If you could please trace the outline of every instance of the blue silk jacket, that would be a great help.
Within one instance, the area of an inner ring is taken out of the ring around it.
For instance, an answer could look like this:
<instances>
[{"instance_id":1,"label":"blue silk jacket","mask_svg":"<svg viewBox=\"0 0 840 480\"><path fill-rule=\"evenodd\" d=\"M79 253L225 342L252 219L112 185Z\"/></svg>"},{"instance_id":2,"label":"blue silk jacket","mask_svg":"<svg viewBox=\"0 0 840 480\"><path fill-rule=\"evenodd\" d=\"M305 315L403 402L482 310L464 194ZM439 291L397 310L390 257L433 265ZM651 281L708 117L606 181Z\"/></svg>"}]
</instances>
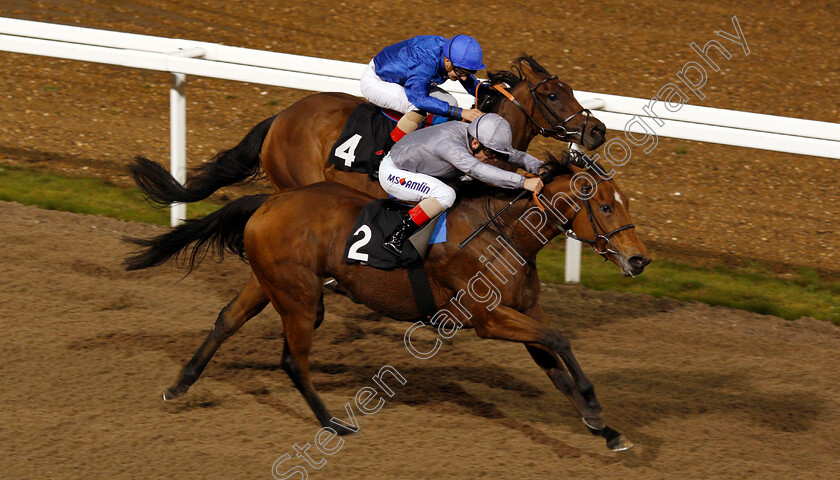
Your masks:
<instances>
[{"instance_id":1,"label":"blue silk jacket","mask_svg":"<svg viewBox=\"0 0 840 480\"><path fill-rule=\"evenodd\" d=\"M443 47L447 40L443 36L426 35L414 37L387 47L374 57L375 72L382 80L403 86L409 101L416 107L429 113L460 118L461 108L452 107L444 101L429 96L430 86L443 84L447 79L444 63ZM472 74L464 81L460 82L467 91L473 95L479 82Z\"/></svg>"}]
</instances>

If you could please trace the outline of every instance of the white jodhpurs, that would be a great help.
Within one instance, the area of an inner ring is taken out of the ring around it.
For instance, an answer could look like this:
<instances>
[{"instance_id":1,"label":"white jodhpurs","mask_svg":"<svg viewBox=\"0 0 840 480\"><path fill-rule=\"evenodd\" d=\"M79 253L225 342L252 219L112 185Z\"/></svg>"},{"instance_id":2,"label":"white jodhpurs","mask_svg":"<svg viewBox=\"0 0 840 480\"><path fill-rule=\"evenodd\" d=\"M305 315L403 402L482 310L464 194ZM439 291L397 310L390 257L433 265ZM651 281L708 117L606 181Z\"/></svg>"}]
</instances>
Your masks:
<instances>
[{"instance_id":1,"label":"white jodhpurs","mask_svg":"<svg viewBox=\"0 0 840 480\"><path fill-rule=\"evenodd\" d=\"M395 166L389 155L385 155L379 167L379 183L387 193L400 200L412 202L417 202L430 197L438 200L445 209L449 209L454 204L456 197L455 190L438 179L429 175L400 169Z\"/></svg>"},{"instance_id":2,"label":"white jodhpurs","mask_svg":"<svg viewBox=\"0 0 840 480\"><path fill-rule=\"evenodd\" d=\"M419 111L420 109L413 105L407 98L404 87L398 84L385 81L376 75L374 62L372 60L363 72L360 81L360 89L365 98L376 105L385 108L397 111L404 114L410 111ZM454 106L459 106L454 96L437 86L431 85L429 93L430 96L444 101Z\"/></svg>"}]
</instances>

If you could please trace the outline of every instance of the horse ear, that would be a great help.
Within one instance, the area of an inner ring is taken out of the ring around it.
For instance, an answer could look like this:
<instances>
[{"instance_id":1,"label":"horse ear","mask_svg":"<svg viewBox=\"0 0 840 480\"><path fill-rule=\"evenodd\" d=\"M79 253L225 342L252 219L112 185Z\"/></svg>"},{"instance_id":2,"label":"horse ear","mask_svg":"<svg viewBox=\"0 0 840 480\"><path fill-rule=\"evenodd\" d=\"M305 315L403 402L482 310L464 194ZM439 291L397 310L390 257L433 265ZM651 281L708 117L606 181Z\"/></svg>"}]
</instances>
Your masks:
<instances>
[{"instance_id":1,"label":"horse ear","mask_svg":"<svg viewBox=\"0 0 840 480\"><path fill-rule=\"evenodd\" d=\"M565 171L571 171L571 166L570 155L568 151L564 150L560 154L559 158L553 154L547 151L546 152L547 157L549 162L556 163L560 169L561 168Z\"/></svg>"},{"instance_id":2,"label":"horse ear","mask_svg":"<svg viewBox=\"0 0 840 480\"><path fill-rule=\"evenodd\" d=\"M528 61L520 61L519 64L520 70L525 77L529 78L533 77L535 73Z\"/></svg>"},{"instance_id":3,"label":"horse ear","mask_svg":"<svg viewBox=\"0 0 840 480\"><path fill-rule=\"evenodd\" d=\"M570 155L568 151L564 150L558 160L558 162L562 167L565 172L569 174L574 174L582 170L572 163Z\"/></svg>"},{"instance_id":4,"label":"horse ear","mask_svg":"<svg viewBox=\"0 0 840 480\"><path fill-rule=\"evenodd\" d=\"M561 156L558 160L558 162L562 165L568 165L570 162L570 155L568 151L564 150L563 152L562 150Z\"/></svg>"}]
</instances>

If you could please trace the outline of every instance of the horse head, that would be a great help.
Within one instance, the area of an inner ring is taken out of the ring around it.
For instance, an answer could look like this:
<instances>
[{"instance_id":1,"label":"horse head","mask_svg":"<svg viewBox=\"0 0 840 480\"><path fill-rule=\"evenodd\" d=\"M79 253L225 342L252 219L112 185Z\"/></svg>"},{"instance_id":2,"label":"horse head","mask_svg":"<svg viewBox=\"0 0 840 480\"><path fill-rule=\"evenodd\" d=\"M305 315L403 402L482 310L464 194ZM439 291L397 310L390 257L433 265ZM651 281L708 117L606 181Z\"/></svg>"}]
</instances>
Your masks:
<instances>
[{"instance_id":1,"label":"horse head","mask_svg":"<svg viewBox=\"0 0 840 480\"><path fill-rule=\"evenodd\" d=\"M606 126L580 105L569 86L550 73L530 56L522 54L510 71L487 72L491 85L509 86L509 92L504 92L494 89L480 104L479 108L485 111L498 113L510 122L514 133L514 147L525 151L532 138L538 134L551 138L579 144L590 150L594 150L605 142Z\"/></svg>"},{"instance_id":2,"label":"horse head","mask_svg":"<svg viewBox=\"0 0 840 480\"><path fill-rule=\"evenodd\" d=\"M547 163L549 170L543 177L545 185L541 195L551 207L546 213L558 231L589 245L597 252L620 267L625 277L640 275L651 260L648 250L637 235L629 213L629 200L621 191L617 184L599 166L591 164L587 169L570 163L568 151L559 160L550 154Z\"/></svg>"}]
</instances>

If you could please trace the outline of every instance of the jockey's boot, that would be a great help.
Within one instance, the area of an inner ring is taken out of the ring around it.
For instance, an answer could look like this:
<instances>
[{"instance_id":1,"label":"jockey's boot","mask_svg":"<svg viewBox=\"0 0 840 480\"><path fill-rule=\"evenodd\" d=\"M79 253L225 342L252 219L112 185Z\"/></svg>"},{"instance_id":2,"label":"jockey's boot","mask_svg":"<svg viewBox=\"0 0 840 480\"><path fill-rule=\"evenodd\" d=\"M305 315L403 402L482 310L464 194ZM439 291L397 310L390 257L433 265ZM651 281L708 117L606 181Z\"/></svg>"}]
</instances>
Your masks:
<instances>
[{"instance_id":1,"label":"jockey's boot","mask_svg":"<svg viewBox=\"0 0 840 480\"><path fill-rule=\"evenodd\" d=\"M405 242L409 237L419 229L421 225L418 225L414 220L409 213L406 213L394 231L388 236L383 244L383 248L396 255L400 256Z\"/></svg>"},{"instance_id":2,"label":"jockey's boot","mask_svg":"<svg viewBox=\"0 0 840 480\"><path fill-rule=\"evenodd\" d=\"M430 197L423 200L405 214L400 223L392 233L388 236L383 244L383 248L400 257L405 241L416 232L432 218L436 216L445 210L442 204L434 197Z\"/></svg>"}]
</instances>

